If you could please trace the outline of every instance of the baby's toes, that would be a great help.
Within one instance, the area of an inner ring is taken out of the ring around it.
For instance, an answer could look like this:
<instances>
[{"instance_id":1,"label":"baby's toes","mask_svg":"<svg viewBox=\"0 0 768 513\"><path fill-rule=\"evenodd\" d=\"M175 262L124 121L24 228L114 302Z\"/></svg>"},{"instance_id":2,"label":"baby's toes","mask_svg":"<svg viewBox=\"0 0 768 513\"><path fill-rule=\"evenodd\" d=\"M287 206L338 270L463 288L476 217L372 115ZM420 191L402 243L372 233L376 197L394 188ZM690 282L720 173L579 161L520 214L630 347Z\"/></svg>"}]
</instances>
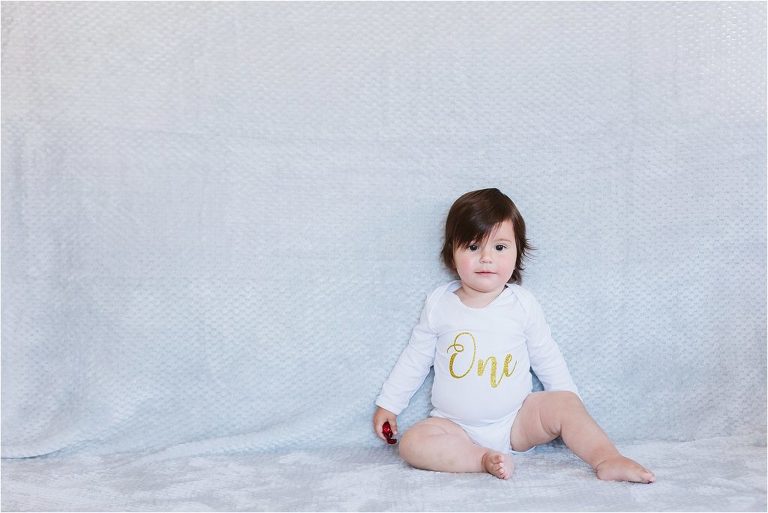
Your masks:
<instances>
[{"instance_id":1,"label":"baby's toes","mask_svg":"<svg viewBox=\"0 0 768 513\"><path fill-rule=\"evenodd\" d=\"M511 475L514 467L512 463L503 455L499 455L500 462L498 466L498 471L497 476L503 479L508 479Z\"/></svg>"},{"instance_id":2,"label":"baby's toes","mask_svg":"<svg viewBox=\"0 0 768 513\"><path fill-rule=\"evenodd\" d=\"M504 465L504 456L490 451L483 456L483 465L486 471L496 477L504 479L505 470Z\"/></svg>"}]
</instances>

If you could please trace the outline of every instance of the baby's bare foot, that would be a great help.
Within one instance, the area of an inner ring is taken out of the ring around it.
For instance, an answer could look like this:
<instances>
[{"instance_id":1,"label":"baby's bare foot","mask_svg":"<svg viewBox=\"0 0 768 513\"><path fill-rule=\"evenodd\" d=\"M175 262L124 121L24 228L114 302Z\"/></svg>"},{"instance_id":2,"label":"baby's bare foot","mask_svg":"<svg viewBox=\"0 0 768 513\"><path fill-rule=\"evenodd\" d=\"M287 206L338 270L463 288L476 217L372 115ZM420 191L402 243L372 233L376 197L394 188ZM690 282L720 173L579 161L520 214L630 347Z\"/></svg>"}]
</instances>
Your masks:
<instances>
[{"instance_id":1,"label":"baby's bare foot","mask_svg":"<svg viewBox=\"0 0 768 513\"><path fill-rule=\"evenodd\" d=\"M488 450L482 457L482 464L486 472L500 479L509 479L511 476L514 469L514 464L509 456L490 450Z\"/></svg>"},{"instance_id":2,"label":"baby's bare foot","mask_svg":"<svg viewBox=\"0 0 768 513\"><path fill-rule=\"evenodd\" d=\"M597 477L602 480L622 481L626 481L642 483L651 483L655 481L655 477L653 473L643 467L635 461L620 455L618 455L602 462L596 466Z\"/></svg>"}]
</instances>

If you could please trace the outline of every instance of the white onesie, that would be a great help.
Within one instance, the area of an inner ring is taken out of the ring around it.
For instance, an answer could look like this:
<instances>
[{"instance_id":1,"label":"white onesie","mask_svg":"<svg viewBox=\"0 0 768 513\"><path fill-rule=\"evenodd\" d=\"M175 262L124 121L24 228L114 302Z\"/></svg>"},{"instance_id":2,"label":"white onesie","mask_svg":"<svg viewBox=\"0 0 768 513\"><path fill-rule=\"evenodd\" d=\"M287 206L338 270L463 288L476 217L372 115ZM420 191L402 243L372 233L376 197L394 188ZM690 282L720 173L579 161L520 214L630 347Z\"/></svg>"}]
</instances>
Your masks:
<instances>
[{"instance_id":1,"label":"white onesie","mask_svg":"<svg viewBox=\"0 0 768 513\"><path fill-rule=\"evenodd\" d=\"M413 331L410 341L399 358L376 401L377 405L397 415L405 408L434 365L435 375L432 390L432 409L430 416L449 419L463 428L476 444L502 452L511 452L510 431L516 415L526 397L532 392L531 367L547 390L564 390L578 393L559 348L553 339L539 303L527 289L510 283L495 300L483 308L465 306L454 292L460 287L460 281L453 281L436 289L428 297L419 322Z\"/></svg>"}]
</instances>

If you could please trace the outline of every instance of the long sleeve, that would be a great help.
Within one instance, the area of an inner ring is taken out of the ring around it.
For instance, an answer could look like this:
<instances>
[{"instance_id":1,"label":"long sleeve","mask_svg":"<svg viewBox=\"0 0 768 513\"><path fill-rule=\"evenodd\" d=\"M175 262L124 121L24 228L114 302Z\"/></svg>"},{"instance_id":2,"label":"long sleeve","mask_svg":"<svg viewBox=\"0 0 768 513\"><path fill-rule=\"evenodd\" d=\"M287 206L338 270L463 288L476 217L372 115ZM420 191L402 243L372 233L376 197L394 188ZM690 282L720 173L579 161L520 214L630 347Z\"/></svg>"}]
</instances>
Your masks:
<instances>
[{"instance_id":1,"label":"long sleeve","mask_svg":"<svg viewBox=\"0 0 768 513\"><path fill-rule=\"evenodd\" d=\"M571 376L559 347L552 337L550 328L546 322L541 306L530 292L527 299L528 319L525 330L527 338L531 367L547 391L572 391L578 395L578 390Z\"/></svg>"},{"instance_id":2,"label":"long sleeve","mask_svg":"<svg viewBox=\"0 0 768 513\"><path fill-rule=\"evenodd\" d=\"M425 380L434 361L437 334L431 329L429 321L429 309L430 301L428 300L422 312L419 322L413 331L410 340L384 384L380 394L375 401L377 405L398 415L406 408L412 397Z\"/></svg>"}]
</instances>

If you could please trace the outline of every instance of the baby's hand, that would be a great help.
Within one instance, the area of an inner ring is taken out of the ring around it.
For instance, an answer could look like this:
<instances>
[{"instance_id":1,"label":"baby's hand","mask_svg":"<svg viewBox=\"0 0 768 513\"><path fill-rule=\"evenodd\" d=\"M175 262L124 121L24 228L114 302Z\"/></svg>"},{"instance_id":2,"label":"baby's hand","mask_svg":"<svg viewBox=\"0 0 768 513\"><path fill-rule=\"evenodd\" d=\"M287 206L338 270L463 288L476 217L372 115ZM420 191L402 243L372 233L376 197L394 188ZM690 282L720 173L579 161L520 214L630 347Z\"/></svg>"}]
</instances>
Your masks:
<instances>
[{"instance_id":1,"label":"baby's hand","mask_svg":"<svg viewBox=\"0 0 768 513\"><path fill-rule=\"evenodd\" d=\"M378 406L374 414L373 421L374 430L377 436L384 441L388 441L387 437L385 436L383 427L385 422L389 422L393 437L398 434L397 427L397 416L393 413Z\"/></svg>"}]
</instances>

